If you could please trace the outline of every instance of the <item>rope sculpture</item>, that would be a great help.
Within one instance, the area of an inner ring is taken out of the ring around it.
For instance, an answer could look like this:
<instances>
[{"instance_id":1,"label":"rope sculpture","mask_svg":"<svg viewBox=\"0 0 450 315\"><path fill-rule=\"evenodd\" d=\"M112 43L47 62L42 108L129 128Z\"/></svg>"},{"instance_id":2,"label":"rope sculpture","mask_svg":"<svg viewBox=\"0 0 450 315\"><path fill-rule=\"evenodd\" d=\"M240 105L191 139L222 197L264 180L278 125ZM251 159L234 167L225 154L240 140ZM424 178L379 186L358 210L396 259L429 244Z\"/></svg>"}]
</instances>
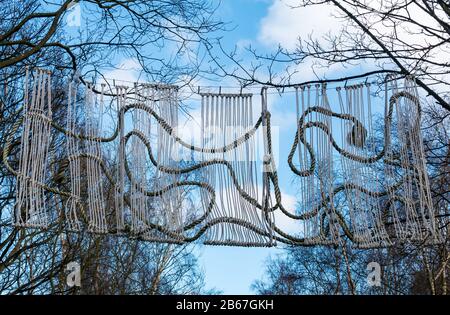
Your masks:
<instances>
[{"instance_id":1,"label":"rope sculpture","mask_svg":"<svg viewBox=\"0 0 450 315\"><path fill-rule=\"evenodd\" d=\"M49 150L50 128L50 122L52 118L51 97L51 80L50 73L40 69L35 72L34 83L30 92L28 84L25 85L24 118L23 131L21 139L21 156L17 181L17 210L15 213L15 221L18 226L26 226L40 228L47 228L49 224L49 219L46 210L46 198L43 187L39 183L46 183L47 163ZM26 73L26 80L27 84L31 74L27 68Z\"/></svg>"},{"instance_id":2,"label":"rope sculpture","mask_svg":"<svg viewBox=\"0 0 450 315\"><path fill-rule=\"evenodd\" d=\"M400 238L417 240L419 241L425 238L427 234L436 230L436 226L433 203L431 197L430 187L428 177L426 172L425 157L423 142L420 130L420 107L415 104L418 97L413 81L407 80L405 83L405 95L410 96L404 98L403 103L398 100L394 103L397 116L397 127L398 143L392 143L386 155L390 158L394 159L397 154L398 160L397 165L393 165L386 163L386 173L389 180L394 181L398 175L394 174L394 167L399 165L402 171L400 175L403 179L398 190L389 189L389 193L390 201L387 206L387 210L390 214L391 219L394 223L395 232ZM394 80L391 84L395 95L400 93L397 83ZM401 207L397 207L400 203Z\"/></svg>"},{"instance_id":3,"label":"rope sculpture","mask_svg":"<svg viewBox=\"0 0 450 315\"><path fill-rule=\"evenodd\" d=\"M290 165L300 177L300 190L301 194L300 201L300 216L292 216L293 219L301 219L303 222L305 241L312 244L339 244L339 234L334 204L330 203L329 208L325 210L325 214L329 221L329 234L327 237L321 230L321 216L308 214L311 206L320 207L323 200L327 198L334 201L333 194L333 184L335 175L333 172L333 160L331 143L328 138L328 134L317 128L312 129L313 126L321 126L331 134L332 132L332 124L331 117L325 114L331 111L326 94L325 86L316 85L315 87L305 86L296 89L297 136L297 138L302 139L305 146L297 145L300 172L294 167L292 162L293 156L291 151L290 160ZM324 110L313 110L309 115L305 109L309 106L306 104L314 104L315 108ZM308 147L316 148L316 157L308 156ZM307 165L311 165L308 171Z\"/></svg>"},{"instance_id":4,"label":"rope sculpture","mask_svg":"<svg viewBox=\"0 0 450 315\"><path fill-rule=\"evenodd\" d=\"M180 132L178 88L172 85L154 84L136 84L132 87L115 86L115 96L106 96L104 83L98 91L89 83L83 97L78 97L79 86L69 83L66 127L61 127L52 120L50 74L41 70L26 73L24 116L14 125L3 154L5 165L17 178L17 201L14 217L16 225L22 227L47 228L55 216L46 206L46 199L59 196L65 204L63 219L69 231L80 231L84 228L93 233L112 233L149 241L181 244L198 240L210 245L272 246L279 242L297 246L337 245L344 236L361 248L389 246L399 241L433 243L442 241L436 221L425 164L425 158L420 129L420 105L414 79L408 76L400 90L397 78L388 78L385 88L385 107L382 145L377 142L370 83L336 88L336 97L330 98L326 85L300 86L295 89L297 128L287 162L293 173L298 177L299 201L295 212L288 211L284 206L272 146L271 116L267 106L267 87L261 91L261 113L254 122L253 94L201 93L200 143L188 143ZM47 169L50 159L51 127L66 135L67 162L61 162L68 181L69 191L53 186ZM22 125L19 168L15 170L8 161L13 136ZM276 224L275 217L276 212L302 224L296 235L288 234ZM116 104L114 117L107 124L103 118L107 102ZM105 126L115 124L114 130L110 136L103 137ZM182 150L193 156L189 161L177 157ZM258 157L258 136L262 139L262 157ZM333 111L331 103L337 101L340 111ZM105 145L110 145L113 154L105 154Z\"/></svg>"},{"instance_id":5,"label":"rope sculpture","mask_svg":"<svg viewBox=\"0 0 450 315\"><path fill-rule=\"evenodd\" d=\"M202 170L202 174L207 185L215 188L216 195L215 204L210 214L211 221L220 220L224 222L213 226L207 231L206 243L220 245L262 246L270 246L272 241L270 224L274 219L266 220L263 211L259 211L255 204L263 202L258 197L261 184L259 180L256 162L256 137L254 133L250 134L242 141L233 141L253 128L252 94L201 94L201 132L202 136L201 145L201 160L205 166ZM204 192L201 197L205 210L210 201L210 197ZM245 224L252 224L260 229L264 235L246 227ZM226 221L227 218L232 218L241 224ZM226 145L230 143L234 144L230 147Z\"/></svg>"},{"instance_id":6,"label":"rope sculpture","mask_svg":"<svg viewBox=\"0 0 450 315\"><path fill-rule=\"evenodd\" d=\"M358 156L369 157L376 152L372 122L372 114L370 84L365 85L357 85L349 87L345 90L345 98L339 89L338 94L341 111L347 113L356 118L356 123L348 121L341 126L343 149L348 152L353 156ZM381 209L381 199L359 190L355 189L353 190L346 190L345 195L348 202L349 215L353 224L355 237L361 247L368 247L375 246L379 244L387 246L391 244L387 235ZM382 181L379 177L379 173L376 162L372 163L366 163L366 161L349 158L341 156L341 162L344 179L344 182L350 182L359 187L365 186L369 192L380 191L384 188Z\"/></svg>"},{"instance_id":7,"label":"rope sculpture","mask_svg":"<svg viewBox=\"0 0 450 315\"><path fill-rule=\"evenodd\" d=\"M130 110L133 129L124 135L121 127L120 141L119 170L119 182L125 183L125 187L129 187L129 202L127 202L126 194L120 193L120 204L125 206L118 207L116 211L126 211L121 216L127 218L122 224L122 228L130 221L131 234L146 240L174 242L181 242L179 233L182 223L182 189L176 185L181 181L180 172L164 171L168 169L175 169L176 163L172 155L175 140L141 108L126 104L127 98L124 87L118 87L118 93L121 99L119 109L120 119L122 127L126 117L125 113ZM145 85L141 87L134 85L134 100L155 114L171 126L176 126L178 122L176 87L157 85ZM149 228L148 221L154 225L162 227L171 233L163 233ZM147 165L146 160L147 149L153 165ZM154 136L156 145L152 146L148 140ZM152 166L156 167L153 173L148 173ZM155 147L155 155L151 152Z\"/></svg>"}]
</instances>

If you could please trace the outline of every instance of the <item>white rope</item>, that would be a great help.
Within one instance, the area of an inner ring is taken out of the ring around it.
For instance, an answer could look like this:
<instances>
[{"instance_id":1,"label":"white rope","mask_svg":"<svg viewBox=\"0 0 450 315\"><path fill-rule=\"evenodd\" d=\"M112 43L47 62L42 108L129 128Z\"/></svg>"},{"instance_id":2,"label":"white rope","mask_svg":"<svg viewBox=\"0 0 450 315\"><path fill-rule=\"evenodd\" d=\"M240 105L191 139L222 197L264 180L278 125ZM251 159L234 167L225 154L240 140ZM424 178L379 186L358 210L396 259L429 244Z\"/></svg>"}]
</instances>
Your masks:
<instances>
[{"instance_id":1,"label":"white rope","mask_svg":"<svg viewBox=\"0 0 450 315\"><path fill-rule=\"evenodd\" d=\"M251 109L251 95L227 94L218 94L208 93L201 95L201 132L202 136L201 146L208 149L221 147L233 141L253 127L253 113ZM266 231L270 231L264 213L242 197L230 175L230 170L222 164L215 163L204 168L202 172L204 179L210 186L215 188L216 194L216 201L211 211L208 222L223 218L232 218L255 225ZM250 137L243 145L237 146L232 150L208 153L201 152L202 162L209 162L217 160L227 161L234 173L237 184L247 195L256 200L267 195L267 190L259 198L257 171L255 158L256 141L255 137ZM245 246L259 244L264 246L272 241L241 225L225 222L210 227L205 237L205 242L213 244L238 244ZM205 192L202 196L204 212L212 198Z\"/></svg>"},{"instance_id":2,"label":"white rope","mask_svg":"<svg viewBox=\"0 0 450 315\"><path fill-rule=\"evenodd\" d=\"M17 180L17 198L15 212L15 222L16 226L43 228L47 228L49 224L49 219L46 209L46 198L44 190L41 184L46 182L46 177L48 166L48 160L50 141L50 123L52 115L51 100L51 76L49 72L41 70L31 71L36 76L32 82L32 94L30 99L28 87L30 83L30 72L27 68L25 81L24 116L24 124L21 139L21 144L19 170Z\"/></svg>"},{"instance_id":3,"label":"white rope","mask_svg":"<svg viewBox=\"0 0 450 315\"><path fill-rule=\"evenodd\" d=\"M86 140L85 151L87 155L95 158L86 158L86 167L88 206L89 227L88 228L91 232L98 233L107 233L108 229L107 229L104 194L103 189L102 172L98 161L102 160L101 150L99 141L94 139L98 139L100 132L101 121L103 116L102 114L95 113L97 105L97 97L94 93L92 84L87 85L85 97L85 113L86 117L85 126L87 136L95 140Z\"/></svg>"},{"instance_id":4,"label":"white rope","mask_svg":"<svg viewBox=\"0 0 450 315\"><path fill-rule=\"evenodd\" d=\"M344 93L337 89L339 112L334 112L326 85L302 86L295 89L297 147L293 146L288 161L293 172L299 176L299 210L290 214L284 207L273 154L270 115L267 108L267 89L261 89L261 113L255 126L253 121L252 96L248 94L201 93L201 147L187 144L177 132L179 105L177 88L169 85L135 85L133 89L116 86L118 126L112 138L103 138L104 85L98 97L90 84L86 89L83 112L77 109L77 87L69 83L66 129L70 192L64 192L66 221L69 230L79 231L87 218L89 232L107 233L109 229L148 241L181 243L201 238L206 244L252 246L272 246L279 240L291 244L314 245L318 244L337 245L344 233L359 247L385 247L398 240L439 242L443 239L438 231L427 174L424 149L420 131L420 109L417 90L413 79L408 77L400 90L395 79L385 91L385 148L380 152L376 145L370 86L361 84L346 87ZM46 209L46 189L57 195L58 190L47 183L51 124L60 130L51 119L51 82L49 73L38 70L33 81L26 72L24 116L17 181L17 202L14 218L18 226L47 227L50 219ZM296 236L285 233L276 226L274 218L277 211L293 220L300 220L302 228ZM110 174L107 166L108 158L103 158L103 141L118 153L115 174ZM103 186L107 179L114 190L114 215L111 222L106 212L109 206ZM263 161L261 170L257 166L257 134L262 136ZM186 150L195 157L193 161L179 160L177 155L180 150ZM84 133L77 121L79 112L84 113ZM298 154L298 165L294 166L291 159ZM106 101L114 102L114 97L108 96Z\"/></svg>"},{"instance_id":5,"label":"white rope","mask_svg":"<svg viewBox=\"0 0 450 315\"><path fill-rule=\"evenodd\" d=\"M79 155L80 153L78 139L71 137L67 137L67 142L66 142L69 164L69 171L71 192L72 196L67 199L66 204L66 219L69 231L79 231L81 228L81 223L77 213L80 208L81 202L81 183L82 179L80 174L81 166ZM69 132L76 133L77 101L77 92L73 85L73 82L70 82L68 92L68 102L67 113L66 128Z\"/></svg>"},{"instance_id":6,"label":"white rope","mask_svg":"<svg viewBox=\"0 0 450 315\"><path fill-rule=\"evenodd\" d=\"M116 224L116 229L119 234L124 230L125 226L125 205L124 200L125 178L125 167L124 163L125 159L124 126L125 125L124 114L122 108L126 105L125 102L126 101L124 88L120 86L116 86L117 102L117 110L119 119L118 123L119 133L118 158L117 165L117 182L118 184L115 188L115 202Z\"/></svg>"}]
</instances>

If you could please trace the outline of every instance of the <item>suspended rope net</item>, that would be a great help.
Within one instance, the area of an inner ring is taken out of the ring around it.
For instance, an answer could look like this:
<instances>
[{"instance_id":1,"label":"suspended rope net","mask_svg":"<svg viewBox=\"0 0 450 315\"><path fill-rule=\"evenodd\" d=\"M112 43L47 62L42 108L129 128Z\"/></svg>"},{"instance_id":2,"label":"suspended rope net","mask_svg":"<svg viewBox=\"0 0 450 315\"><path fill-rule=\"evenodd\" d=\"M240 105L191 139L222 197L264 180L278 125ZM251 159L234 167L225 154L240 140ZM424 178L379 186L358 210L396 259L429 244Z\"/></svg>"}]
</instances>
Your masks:
<instances>
[{"instance_id":1,"label":"suspended rope net","mask_svg":"<svg viewBox=\"0 0 450 315\"><path fill-rule=\"evenodd\" d=\"M68 231L117 234L146 241L182 244L197 241L213 245L256 246L274 246L279 242L297 246L338 245L342 236L350 239L355 246L363 248L390 246L397 242L416 242L435 243L443 240L431 197L430 186L426 170L424 147L420 131L420 104L417 89L413 78L398 79L391 77L386 80L383 125L380 130L375 124L374 97L369 83L336 88L332 96L326 85L300 86L295 89L296 131L287 160L288 166L298 180L299 200L294 212L284 206L273 149L271 118L267 102L267 88L262 88L260 108L255 109L252 94L200 93L200 131L197 139L186 140L180 119L180 98L177 86L161 84L135 84L131 87L114 86L114 93L106 93L106 84L82 86L74 82L68 83L66 124L63 128L52 119L51 74L41 70L26 71L23 116L14 126L3 154L4 163L17 178L17 199L13 218L16 226L46 229L57 220L64 223ZM51 141L55 132L64 134L66 159L52 159ZM10 164L9 157L14 135L21 130L19 161L16 169ZM299 222L297 234L287 233L275 219L280 217ZM52 183L54 163L59 163L59 174L66 179L64 186ZM59 198L64 206L62 214L47 204L51 198Z\"/></svg>"}]
</instances>

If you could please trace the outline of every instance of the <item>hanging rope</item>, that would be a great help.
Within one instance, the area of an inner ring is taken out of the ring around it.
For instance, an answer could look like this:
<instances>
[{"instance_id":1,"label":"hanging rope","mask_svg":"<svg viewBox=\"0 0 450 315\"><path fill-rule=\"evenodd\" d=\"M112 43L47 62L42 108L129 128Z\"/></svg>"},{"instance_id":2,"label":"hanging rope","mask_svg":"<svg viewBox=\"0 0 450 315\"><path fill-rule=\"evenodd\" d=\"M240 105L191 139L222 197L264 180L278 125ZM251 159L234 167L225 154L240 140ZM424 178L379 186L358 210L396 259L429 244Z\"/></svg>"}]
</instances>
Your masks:
<instances>
[{"instance_id":1,"label":"hanging rope","mask_svg":"<svg viewBox=\"0 0 450 315\"><path fill-rule=\"evenodd\" d=\"M49 156L50 134L50 122L52 118L51 97L51 73L40 69L31 72L27 67L25 82L24 109L24 120L21 141L19 164L19 169L17 179L17 194L15 212L15 225L23 227L47 228L50 222L46 210L46 199L44 188L41 184L46 182L47 169ZM31 83L31 94L29 89Z\"/></svg>"},{"instance_id":2,"label":"hanging rope","mask_svg":"<svg viewBox=\"0 0 450 315\"><path fill-rule=\"evenodd\" d=\"M17 202L15 220L18 226L46 227L49 223L45 205L45 191L60 195L65 201L65 215L69 231L78 231L86 224L90 232L124 234L137 239L178 244L201 239L205 244L247 246L272 246L279 242L294 245L308 246L323 244L336 246L344 235L360 248L389 246L396 241L443 241L437 228L425 164L425 157L420 130L420 105L414 79L407 77L400 91L395 80L385 88L384 141L382 149L376 148L370 84L360 84L336 89L339 112L332 109L327 85L301 86L295 89L297 123L295 136L288 158L288 164L293 173L299 177L300 196L298 210L291 212L284 208L272 145L271 116L267 106L267 89L263 88L261 94L261 115L253 122L252 94L201 93L201 137L199 146L186 142L178 132L178 88L167 85L135 84L131 95L127 87L116 86L115 93L117 124L111 136L104 137L104 86L98 97L92 84L87 87L84 100L84 131L79 127L77 89L73 83L69 83L67 121L65 129L51 119L51 83L49 74L39 70L28 91L29 74L27 70L23 120L17 122L8 138L3 157L6 167L17 176ZM67 136L68 172L70 179L70 191L61 191L51 186L45 176L51 126ZM23 124L19 169L14 171L8 161L13 136ZM275 223L275 212L302 223L299 232L293 235L287 233ZM118 151L114 175L110 173L103 156L102 144L110 143ZM114 194L113 221L108 217L105 196L105 188L110 186ZM257 136L262 136L263 152L261 170L257 164ZM177 153L183 150L198 155L194 161L188 162L177 158ZM343 196L347 202L343 205L335 201Z\"/></svg>"},{"instance_id":3,"label":"hanging rope","mask_svg":"<svg viewBox=\"0 0 450 315\"><path fill-rule=\"evenodd\" d=\"M79 218L79 207L81 204L81 185L82 181L81 172L81 159L79 158L80 152L78 141L73 137L67 137L67 143L66 141L68 157L70 182L71 196L67 198L65 216L69 231L81 231L81 222ZM72 133L76 133L77 119L76 112L77 114L77 106L76 90L72 82L69 83L67 117L66 129Z\"/></svg>"}]
</instances>

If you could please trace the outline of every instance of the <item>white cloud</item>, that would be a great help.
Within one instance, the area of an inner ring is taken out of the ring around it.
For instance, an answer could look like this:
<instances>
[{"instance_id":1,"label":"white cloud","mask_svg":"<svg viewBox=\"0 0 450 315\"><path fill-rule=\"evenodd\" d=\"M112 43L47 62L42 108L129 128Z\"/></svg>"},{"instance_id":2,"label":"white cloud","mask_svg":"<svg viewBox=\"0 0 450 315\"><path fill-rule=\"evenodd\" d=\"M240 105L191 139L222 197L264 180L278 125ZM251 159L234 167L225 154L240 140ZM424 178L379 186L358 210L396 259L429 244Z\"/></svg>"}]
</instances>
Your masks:
<instances>
[{"instance_id":1,"label":"white cloud","mask_svg":"<svg viewBox=\"0 0 450 315\"><path fill-rule=\"evenodd\" d=\"M116 69L109 71L104 73L104 77L105 77L107 81L115 80L118 82L115 84L123 85L132 86L132 82L138 81L140 73L142 70L142 68L138 61L134 58L123 59L117 66Z\"/></svg>"},{"instance_id":2,"label":"white cloud","mask_svg":"<svg viewBox=\"0 0 450 315\"><path fill-rule=\"evenodd\" d=\"M331 15L332 11L330 6L320 5L311 6L299 8L292 8L292 6L298 5L298 1L288 0L274 0L273 4L269 7L268 13L261 21L261 26L258 38L260 42L268 46L280 44L287 49L294 49L298 41L298 37L306 38L311 34L318 38L326 34L327 32L339 29L339 21Z\"/></svg>"},{"instance_id":3,"label":"white cloud","mask_svg":"<svg viewBox=\"0 0 450 315\"><path fill-rule=\"evenodd\" d=\"M287 216L278 209L275 212L275 225L281 230L286 233L293 235L297 235L303 231L302 221L292 219ZM295 212L297 201L296 197L292 195L282 192L281 195L283 205L286 210L295 215ZM275 199L273 196L273 200Z\"/></svg>"}]
</instances>

